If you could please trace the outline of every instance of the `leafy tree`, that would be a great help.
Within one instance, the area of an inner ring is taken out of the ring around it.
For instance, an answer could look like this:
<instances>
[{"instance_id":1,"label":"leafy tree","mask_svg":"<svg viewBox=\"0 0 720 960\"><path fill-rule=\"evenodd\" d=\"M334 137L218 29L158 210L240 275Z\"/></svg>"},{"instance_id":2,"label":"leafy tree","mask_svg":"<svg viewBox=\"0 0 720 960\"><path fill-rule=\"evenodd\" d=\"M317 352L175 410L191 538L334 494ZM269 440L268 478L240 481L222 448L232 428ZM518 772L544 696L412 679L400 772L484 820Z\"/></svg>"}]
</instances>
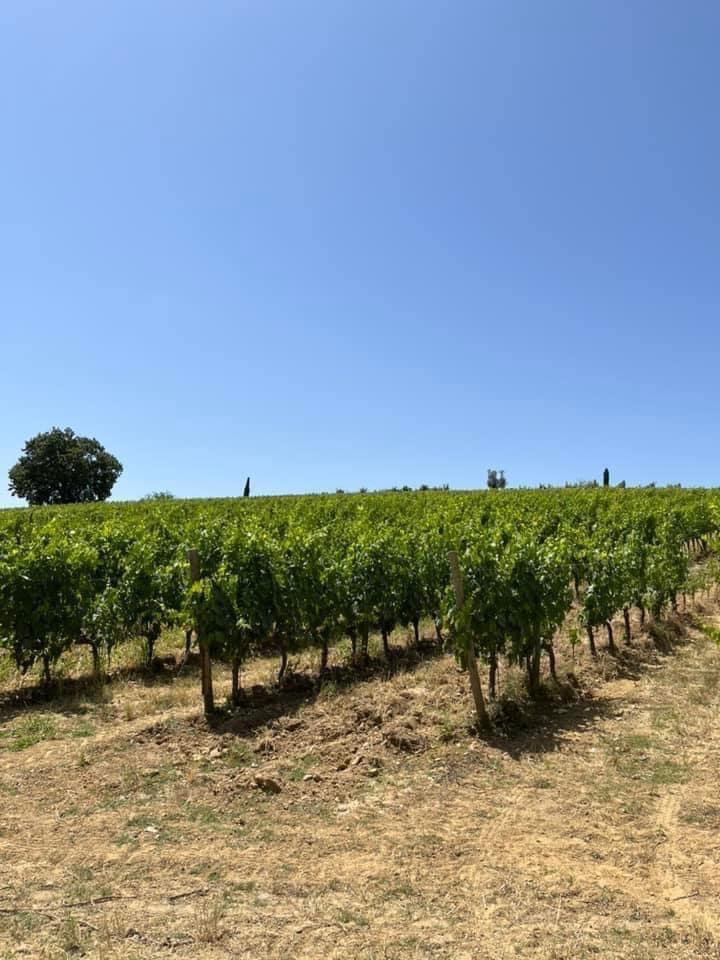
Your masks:
<instances>
[{"instance_id":1,"label":"leafy tree","mask_svg":"<svg viewBox=\"0 0 720 960\"><path fill-rule=\"evenodd\" d=\"M141 498L141 502L167 501L176 499L172 492L166 490L164 491L155 491L148 494Z\"/></svg>"},{"instance_id":2,"label":"leafy tree","mask_svg":"<svg viewBox=\"0 0 720 960\"><path fill-rule=\"evenodd\" d=\"M488 469L487 487L490 489L505 489L507 484L507 480L504 475L504 470L497 471L497 470Z\"/></svg>"},{"instance_id":3,"label":"leafy tree","mask_svg":"<svg viewBox=\"0 0 720 960\"><path fill-rule=\"evenodd\" d=\"M26 499L30 505L59 504L106 500L122 471L122 464L95 439L77 436L71 428L61 429L56 427L51 430L37 435L26 442L21 457L9 472L9 489L13 495Z\"/></svg>"}]
</instances>

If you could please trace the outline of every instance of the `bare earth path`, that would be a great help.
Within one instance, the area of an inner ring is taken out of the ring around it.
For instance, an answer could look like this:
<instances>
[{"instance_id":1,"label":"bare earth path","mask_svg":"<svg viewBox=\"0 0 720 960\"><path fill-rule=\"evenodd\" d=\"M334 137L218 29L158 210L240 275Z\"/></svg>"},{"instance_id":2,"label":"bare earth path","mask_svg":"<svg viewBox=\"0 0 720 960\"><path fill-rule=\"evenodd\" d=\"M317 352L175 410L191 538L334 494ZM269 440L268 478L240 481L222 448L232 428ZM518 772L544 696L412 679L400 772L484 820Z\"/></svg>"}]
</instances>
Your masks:
<instances>
[{"instance_id":1,"label":"bare earth path","mask_svg":"<svg viewBox=\"0 0 720 960\"><path fill-rule=\"evenodd\" d=\"M720 650L695 629L669 657L653 653L597 689L593 697L555 709L538 729L486 745L466 734L467 684L449 659L427 660L411 671L296 701L289 712L274 716L269 704L252 722L211 732L196 717L194 676L174 690L140 690L142 708L127 709L128 687L111 688L109 700L53 715L51 705L8 716L0 743L0 957L187 958L446 958L470 960L522 958L720 958ZM20 750L18 739L45 723L47 737ZM262 787L252 786L257 774L273 782Z\"/></svg>"}]
</instances>

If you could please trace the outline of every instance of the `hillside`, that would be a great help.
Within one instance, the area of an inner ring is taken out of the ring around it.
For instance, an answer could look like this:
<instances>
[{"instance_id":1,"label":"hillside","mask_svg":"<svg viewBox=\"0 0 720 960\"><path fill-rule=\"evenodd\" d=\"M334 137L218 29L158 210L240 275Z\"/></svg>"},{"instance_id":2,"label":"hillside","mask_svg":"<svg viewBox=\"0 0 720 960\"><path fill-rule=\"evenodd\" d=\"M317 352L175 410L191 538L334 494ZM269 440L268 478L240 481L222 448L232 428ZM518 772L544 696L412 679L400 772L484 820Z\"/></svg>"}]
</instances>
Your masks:
<instances>
[{"instance_id":1,"label":"hillside","mask_svg":"<svg viewBox=\"0 0 720 960\"><path fill-rule=\"evenodd\" d=\"M472 960L479 958L720 958L718 800L720 654L698 627L718 622L716 605L706 598L655 638L677 637L662 653L646 633L615 659L602 652L595 664L587 652L558 644L561 677L572 669L572 682L549 688L554 700L523 724L523 706L507 711L505 730L486 743L471 731L466 677L429 643L397 656L398 670L390 676L377 659L359 684L332 659L335 680L319 686L305 672L311 661L298 657L284 691L271 684L276 661L256 659L247 666L243 710L211 727L199 717L195 666L150 680L120 665L112 683L97 688L67 678L60 700L17 699L7 687L0 722L0 840L3 868L0 884L0 953L1 957L184 958L372 958ZM229 672L222 667L216 678L218 692L229 691ZM504 689L520 691L520 675L509 672ZM396 631L392 644L403 647L407 635Z\"/></svg>"}]
</instances>

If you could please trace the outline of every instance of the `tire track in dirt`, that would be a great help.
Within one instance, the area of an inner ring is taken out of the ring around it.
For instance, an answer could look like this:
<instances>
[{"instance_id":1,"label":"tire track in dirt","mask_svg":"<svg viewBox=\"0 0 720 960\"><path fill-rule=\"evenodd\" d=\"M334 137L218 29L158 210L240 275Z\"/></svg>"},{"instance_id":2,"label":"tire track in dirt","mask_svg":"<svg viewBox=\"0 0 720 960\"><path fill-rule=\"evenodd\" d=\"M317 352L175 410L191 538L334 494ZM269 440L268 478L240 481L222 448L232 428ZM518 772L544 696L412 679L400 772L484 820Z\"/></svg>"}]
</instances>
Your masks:
<instances>
[{"instance_id":1,"label":"tire track in dirt","mask_svg":"<svg viewBox=\"0 0 720 960\"><path fill-rule=\"evenodd\" d=\"M716 650L701 639L693 629L694 636L687 651L688 657L680 658L672 664L672 673L684 671L683 684L687 700L699 707L688 709L688 701L683 704L683 716L688 726L676 746L691 767L687 782L682 787L666 787L655 808L653 821L660 838L656 843L652 874L661 902L683 923L693 925L720 940L720 906L715 895L717 883L707 883L708 873L720 883L720 864L714 861L712 845L698 840L693 834L691 815L698 802L705 794L714 795L717 787L718 747L715 730L717 696L712 686L708 687L706 681L718 673ZM718 616L704 617L705 621L717 626ZM673 683L672 676L664 675L661 681L666 685Z\"/></svg>"},{"instance_id":2,"label":"tire track in dirt","mask_svg":"<svg viewBox=\"0 0 720 960\"><path fill-rule=\"evenodd\" d=\"M683 857L679 826L680 813L683 808L682 794L667 794L658 804L654 820L663 837L657 845L653 872L660 899L682 922L695 924L715 937L720 937L720 923L717 912L717 905L708 900L697 877L692 879L686 876L687 870L681 872L683 859L688 860L687 856Z\"/></svg>"},{"instance_id":3,"label":"tire track in dirt","mask_svg":"<svg viewBox=\"0 0 720 960\"><path fill-rule=\"evenodd\" d=\"M428 740L433 753L385 753L379 775L343 780L331 760L318 761L322 779L296 782L287 771L297 758L317 752L327 723L322 711L339 712L342 702L309 707L303 726L273 762L286 764L286 783L279 797L250 796L247 810L238 805L220 842L217 826L197 827L181 818L182 841L164 845L141 829L138 849L113 843L132 815L145 812L140 776L177 753L183 789L168 788L168 809L176 818L182 807L226 817L207 781L189 768L216 734L175 724L198 711L175 707L106 727L99 722L93 739L48 741L5 759L24 763L23 801L14 804L19 830L8 849L18 892L28 876L53 882L53 890L35 889L35 907L78 896L60 893L73 879L60 852L87 850L93 868L117 890L139 895L117 910L125 929L142 930L148 939L133 946L143 958L154 956L161 937L191 934L238 876L254 890L240 890L217 925L240 936L233 947L246 957L375 957L450 960L589 957L709 960L714 882L711 823L690 821L688 811L711 809L720 753L710 727L717 717L717 690L695 707L718 652L689 644L636 679L609 680L585 700L558 710L532 734L483 743L460 736L450 747ZM65 820L61 815L70 800L79 805L127 774L132 805L98 813L79 809ZM207 899L171 907L155 898L156 890L189 890L197 881L209 886ZM654 762L669 764L688 771L688 783L653 781ZM187 956L207 958L231 955L221 942L187 947ZM352 731L342 749L349 755L367 750L367 731ZM202 862L220 876L186 883L188 873ZM342 724L355 724L355 692L348 699ZM49 786L64 802L57 816L49 803ZM130 944L123 940L107 957L122 957ZM93 765L73 771L86 750ZM708 930L705 942L693 938L701 926ZM429 712L443 704L419 700ZM673 926L673 942L658 938ZM394 689L376 695L381 706ZM702 897L691 896L697 876ZM151 730L172 719L173 729ZM43 848L34 842L38 832L46 838ZM130 736L139 742L120 752ZM41 789L30 790L41 771ZM287 864L304 868L290 874Z\"/></svg>"},{"instance_id":4,"label":"tire track in dirt","mask_svg":"<svg viewBox=\"0 0 720 960\"><path fill-rule=\"evenodd\" d=\"M684 859L679 842L679 819L683 806L683 791L672 787L656 807L637 819L636 832L639 842L656 848L649 852L651 883L639 862L613 863L611 855L599 859L591 838L582 838L582 812L568 795L557 796L554 814L526 846L519 844L538 794L533 783L540 772L574 783L585 783L591 796L611 768L602 756L603 744L617 737L628 738L645 735L649 709L663 699L663 689L657 685L658 674L653 670L639 680L621 679L607 682L595 699L605 703L592 723L580 730L572 732L557 750L547 756L542 771L524 763L520 768L523 779L505 792L497 814L479 824L472 840L477 856L461 870L463 881L474 894L478 921L489 921L495 913L493 884L520 886L547 882L554 889L560 876L574 873L587 898L599 897L604 887L615 892L650 914L659 909L672 910L678 920L718 937L720 930L712 900L678 872ZM701 745L693 751L693 764L707 758L708 743L697 737ZM602 802L592 801L595 807L594 824L603 822ZM501 852L502 869L493 868L493 854L484 851ZM619 841L625 828L620 822L613 829ZM567 823L577 825L579 834L573 837ZM466 804L454 800L453 813ZM669 669L678 669L679 662L668 663ZM662 835L661 843L654 843L659 831ZM557 911L561 911L562 899L559 895ZM597 762L592 759L597 749Z\"/></svg>"},{"instance_id":5,"label":"tire track in dirt","mask_svg":"<svg viewBox=\"0 0 720 960\"><path fill-rule=\"evenodd\" d=\"M696 924L716 937L720 937L720 921L718 917L717 904L705 894L702 882L692 858L689 845L682 845L680 821L681 813L684 808L683 798L684 792L667 793L659 802L655 814L655 823L662 836L657 844L653 872L659 898L683 922ZM688 867L693 872L690 877Z\"/></svg>"}]
</instances>

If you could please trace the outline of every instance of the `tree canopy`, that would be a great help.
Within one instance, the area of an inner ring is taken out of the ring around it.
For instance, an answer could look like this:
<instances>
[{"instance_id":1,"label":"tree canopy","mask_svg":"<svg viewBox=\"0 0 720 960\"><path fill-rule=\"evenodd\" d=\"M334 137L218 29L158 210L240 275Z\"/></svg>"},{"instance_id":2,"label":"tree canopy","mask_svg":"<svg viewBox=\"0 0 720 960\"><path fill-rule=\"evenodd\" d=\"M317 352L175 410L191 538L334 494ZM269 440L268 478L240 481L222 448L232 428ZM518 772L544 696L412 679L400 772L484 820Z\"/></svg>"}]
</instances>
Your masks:
<instances>
[{"instance_id":1,"label":"tree canopy","mask_svg":"<svg viewBox=\"0 0 720 960\"><path fill-rule=\"evenodd\" d=\"M123 469L121 463L95 439L77 436L71 428L62 429L55 427L49 431L37 434L25 443L21 457L9 472L9 489L13 495L26 499L31 506L47 504L62 504L106 500Z\"/></svg>"}]
</instances>

